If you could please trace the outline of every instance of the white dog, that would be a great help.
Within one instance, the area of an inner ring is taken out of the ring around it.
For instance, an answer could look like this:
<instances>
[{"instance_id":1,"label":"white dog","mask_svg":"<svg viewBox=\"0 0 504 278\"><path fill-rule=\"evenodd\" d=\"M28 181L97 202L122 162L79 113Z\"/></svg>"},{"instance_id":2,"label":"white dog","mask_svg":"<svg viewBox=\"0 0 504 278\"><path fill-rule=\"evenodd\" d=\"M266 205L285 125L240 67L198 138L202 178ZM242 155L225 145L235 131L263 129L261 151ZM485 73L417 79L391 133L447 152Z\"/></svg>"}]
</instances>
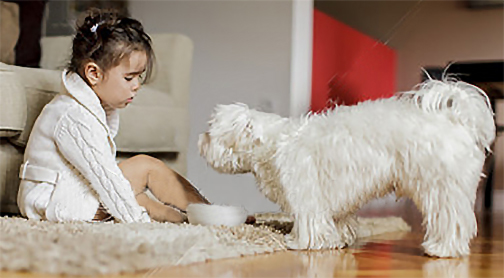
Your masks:
<instances>
[{"instance_id":1,"label":"white dog","mask_svg":"<svg viewBox=\"0 0 504 278\"><path fill-rule=\"evenodd\" d=\"M362 102L354 106L340 106L320 114L313 114L294 119L253 110L242 104L218 105L209 123L209 131L199 136L199 151L213 168L224 173L254 173L260 191L284 211L292 214L295 220L293 230L286 238L289 248L296 249L341 248L354 242L356 223L353 214L370 200L390 193L411 198L423 214L426 232L423 247L428 256L453 257L469 254L469 242L477 234L477 225L473 209L486 153L495 137L495 124L488 98L482 90L470 84L449 80L440 81L430 80L420 85L413 91L398 93L393 98Z\"/></svg>"}]
</instances>

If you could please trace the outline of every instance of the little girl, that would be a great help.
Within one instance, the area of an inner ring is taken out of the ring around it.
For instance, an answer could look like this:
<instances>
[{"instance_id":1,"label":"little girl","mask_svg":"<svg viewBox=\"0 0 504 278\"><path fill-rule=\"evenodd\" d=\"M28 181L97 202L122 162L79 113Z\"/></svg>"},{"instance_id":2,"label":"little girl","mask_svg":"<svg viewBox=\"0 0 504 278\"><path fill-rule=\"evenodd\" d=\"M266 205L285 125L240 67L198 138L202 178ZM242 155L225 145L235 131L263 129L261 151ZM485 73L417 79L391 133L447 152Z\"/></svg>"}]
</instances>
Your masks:
<instances>
[{"instance_id":1,"label":"little girl","mask_svg":"<svg viewBox=\"0 0 504 278\"><path fill-rule=\"evenodd\" d=\"M145 33L140 22L131 18L119 16L116 12L92 10L78 28L73 41L72 56L69 65L62 75L64 90L45 107L39 116L30 135L20 173L21 182L18 194L18 204L22 215L32 219L44 219L55 222L105 220L109 215L119 222L148 222L152 219L158 221L182 222L185 218L183 212L189 203L209 203L192 185L179 180L178 175L161 161L146 155L138 155L117 164L115 157L116 148L113 139L117 132L119 122L117 109L125 107L132 102L142 84L150 78L153 69L154 55L149 36ZM158 200L153 200L145 193L148 188Z\"/></svg>"}]
</instances>

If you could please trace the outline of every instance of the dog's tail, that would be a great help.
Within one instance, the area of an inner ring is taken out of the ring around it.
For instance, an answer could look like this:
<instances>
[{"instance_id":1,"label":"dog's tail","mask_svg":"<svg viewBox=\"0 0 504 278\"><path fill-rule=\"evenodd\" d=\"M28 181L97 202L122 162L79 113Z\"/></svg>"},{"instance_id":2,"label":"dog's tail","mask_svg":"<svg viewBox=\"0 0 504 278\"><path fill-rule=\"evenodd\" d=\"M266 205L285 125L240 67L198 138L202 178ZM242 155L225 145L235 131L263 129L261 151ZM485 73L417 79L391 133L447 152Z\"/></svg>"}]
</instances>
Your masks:
<instances>
[{"instance_id":1,"label":"dog's tail","mask_svg":"<svg viewBox=\"0 0 504 278\"><path fill-rule=\"evenodd\" d=\"M466 127L474 137L479 146L489 151L491 145L495 138L495 126L492 108L488 97L482 89L467 83L446 77L441 80L428 80L418 85L416 90L399 93L398 97L412 102L418 107L424 111L430 113L445 113L451 120L459 123Z\"/></svg>"}]
</instances>

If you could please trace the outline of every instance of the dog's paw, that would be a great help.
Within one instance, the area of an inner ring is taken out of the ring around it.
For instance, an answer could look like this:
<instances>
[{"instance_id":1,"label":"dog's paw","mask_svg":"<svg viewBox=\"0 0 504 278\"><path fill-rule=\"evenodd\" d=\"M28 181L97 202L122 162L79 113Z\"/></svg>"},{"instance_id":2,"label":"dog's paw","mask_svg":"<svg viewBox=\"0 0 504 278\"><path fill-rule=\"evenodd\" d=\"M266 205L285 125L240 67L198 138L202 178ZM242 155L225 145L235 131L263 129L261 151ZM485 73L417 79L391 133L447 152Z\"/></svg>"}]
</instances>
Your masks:
<instances>
[{"instance_id":1,"label":"dog's paw","mask_svg":"<svg viewBox=\"0 0 504 278\"><path fill-rule=\"evenodd\" d=\"M448 258L459 257L466 256L470 254L470 250L468 245L441 244L439 243L423 243L422 245L424 249L425 254L431 257Z\"/></svg>"},{"instance_id":2,"label":"dog's paw","mask_svg":"<svg viewBox=\"0 0 504 278\"><path fill-rule=\"evenodd\" d=\"M296 237L291 234L287 234L284 238L287 248L293 250L309 250L332 249L341 249L347 247L348 245L345 241L340 240L336 237L320 236L318 241L312 241L304 240L306 241L301 241Z\"/></svg>"},{"instance_id":3,"label":"dog's paw","mask_svg":"<svg viewBox=\"0 0 504 278\"><path fill-rule=\"evenodd\" d=\"M324 237L322 242L321 243L321 249L340 249L344 248L348 246L348 243L344 240L335 236L336 237L331 237L325 236L327 237Z\"/></svg>"}]
</instances>

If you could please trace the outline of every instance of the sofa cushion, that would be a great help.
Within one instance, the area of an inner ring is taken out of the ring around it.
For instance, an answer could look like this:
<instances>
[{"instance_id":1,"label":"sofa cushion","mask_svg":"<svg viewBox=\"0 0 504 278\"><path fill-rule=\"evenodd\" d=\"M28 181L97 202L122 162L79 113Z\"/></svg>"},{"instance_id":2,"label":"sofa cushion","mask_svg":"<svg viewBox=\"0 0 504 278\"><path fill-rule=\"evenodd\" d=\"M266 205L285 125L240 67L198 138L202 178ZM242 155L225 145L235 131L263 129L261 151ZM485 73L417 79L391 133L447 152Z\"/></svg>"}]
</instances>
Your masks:
<instances>
[{"instance_id":1,"label":"sofa cushion","mask_svg":"<svg viewBox=\"0 0 504 278\"><path fill-rule=\"evenodd\" d=\"M47 37L43 36L41 40L42 55L40 63L40 67L45 69L62 70L65 68L71 56L72 50L72 36L55 36Z\"/></svg>"},{"instance_id":2,"label":"sofa cushion","mask_svg":"<svg viewBox=\"0 0 504 278\"><path fill-rule=\"evenodd\" d=\"M179 106L188 107L189 99L189 88L191 73L193 46L192 40L185 35L177 34L152 34L152 40L156 58L156 66L155 79L148 85L151 87L171 95ZM188 123L186 123L186 128L188 128Z\"/></svg>"},{"instance_id":3,"label":"sofa cushion","mask_svg":"<svg viewBox=\"0 0 504 278\"><path fill-rule=\"evenodd\" d=\"M26 97L26 102L25 106L26 116L22 131L19 136L8 138L14 144L22 147L26 146L30 132L36 119L45 105L55 96L61 91L61 71L12 66L10 67L17 75L20 81L23 85Z\"/></svg>"},{"instance_id":4,"label":"sofa cushion","mask_svg":"<svg viewBox=\"0 0 504 278\"><path fill-rule=\"evenodd\" d=\"M186 108L176 107L172 96L147 86L143 86L140 90L137 96L131 105L126 108L119 111L120 115L120 125L118 133L115 139L118 151L123 152L176 152L183 151L187 148L188 134L187 124L188 120L188 112Z\"/></svg>"},{"instance_id":5,"label":"sofa cushion","mask_svg":"<svg viewBox=\"0 0 504 278\"><path fill-rule=\"evenodd\" d=\"M11 66L1 63L0 64L0 121L0 137L12 137L20 134L24 129L27 116L27 108L25 92L21 82L16 73L12 71Z\"/></svg>"},{"instance_id":6,"label":"sofa cushion","mask_svg":"<svg viewBox=\"0 0 504 278\"><path fill-rule=\"evenodd\" d=\"M11 213L15 214L19 213L16 200L18 190L20 181L18 177L19 175L19 168L23 161L23 152L21 148L17 148L8 142L7 138L0 138L0 208L0 212L5 213Z\"/></svg>"}]
</instances>

